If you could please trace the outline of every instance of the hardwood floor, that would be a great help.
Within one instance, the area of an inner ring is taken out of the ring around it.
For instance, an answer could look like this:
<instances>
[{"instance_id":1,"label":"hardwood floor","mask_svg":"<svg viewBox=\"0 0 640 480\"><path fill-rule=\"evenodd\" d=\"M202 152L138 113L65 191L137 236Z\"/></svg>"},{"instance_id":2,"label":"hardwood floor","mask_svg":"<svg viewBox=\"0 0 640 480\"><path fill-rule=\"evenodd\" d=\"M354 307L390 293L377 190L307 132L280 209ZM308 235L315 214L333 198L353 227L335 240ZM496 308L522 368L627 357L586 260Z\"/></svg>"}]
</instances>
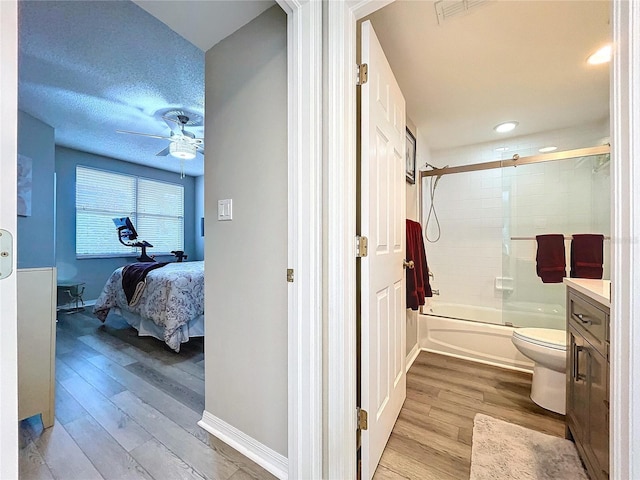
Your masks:
<instances>
[{"instance_id":1,"label":"hardwood floor","mask_svg":"<svg viewBox=\"0 0 640 480\"><path fill-rule=\"evenodd\" d=\"M19 422L19 446L20 478L74 480L103 479L203 479L230 480L271 479L275 477L196 425L204 408L204 370L203 339L194 339L183 345L178 355L156 339L140 337L126 323L110 322L103 326L87 309L87 313L58 314L56 364L56 422L52 428L43 430L39 415Z\"/></svg>"},{"instance_id":2,"label":"hardwood floor","mask_svg":"<svg viewBox=\"0 0 640 480\"><path fill-rule=\"evenodd\" d=\"M425 352L421 352L407 375L407 398L394 428L374 477L378 480L393 479L414 479L435 480L468 479L470 472L471 446L474 416L477 412L556 436L564 437L564 416L547 411L533 403L529 397L531 381L531 375L507 370Z\"/></svg>"}]
</instances>

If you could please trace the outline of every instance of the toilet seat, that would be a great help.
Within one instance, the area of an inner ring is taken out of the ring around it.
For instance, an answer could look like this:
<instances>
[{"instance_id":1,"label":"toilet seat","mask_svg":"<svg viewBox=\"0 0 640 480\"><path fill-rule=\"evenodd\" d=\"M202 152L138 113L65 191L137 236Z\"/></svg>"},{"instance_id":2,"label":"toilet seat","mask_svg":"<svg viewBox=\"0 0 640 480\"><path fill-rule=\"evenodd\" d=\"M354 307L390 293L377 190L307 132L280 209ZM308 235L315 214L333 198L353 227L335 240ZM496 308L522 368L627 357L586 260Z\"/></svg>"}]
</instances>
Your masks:
<instances>
[{"instance_id":1,"label":"toilet seat","mask_svg":"<svg viewBox=\"0 0 640 480\"><path fill-rule=\"evenodd\" d=\"M544 347L556 350L566 351L566 331L556 329L534 328L518 328L513 330L513 337L520 339L520 340Z\"/></svg>"}]
</instances>

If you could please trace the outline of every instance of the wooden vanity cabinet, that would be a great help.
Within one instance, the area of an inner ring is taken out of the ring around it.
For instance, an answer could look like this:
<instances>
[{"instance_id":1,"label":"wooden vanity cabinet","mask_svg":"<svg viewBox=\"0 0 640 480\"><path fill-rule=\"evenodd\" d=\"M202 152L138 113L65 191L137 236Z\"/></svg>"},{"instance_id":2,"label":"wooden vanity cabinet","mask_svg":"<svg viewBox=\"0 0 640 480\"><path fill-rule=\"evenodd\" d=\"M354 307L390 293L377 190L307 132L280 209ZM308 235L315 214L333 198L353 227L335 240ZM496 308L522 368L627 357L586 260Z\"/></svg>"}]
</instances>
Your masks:
<instances>
[{"instance_id":1,"label":"wooden vanity cabinet","mask_svg":"<svg viewBox=\"0 0 640 480\"><path fill-rule=\"evenodd\" d=\"M567 291L567 343L568 347L567 368L567 408L566 412L567 438L572 438L592 480L609 479L609 308L582 294L569 287Z\"/></svg>"}]
</instances>

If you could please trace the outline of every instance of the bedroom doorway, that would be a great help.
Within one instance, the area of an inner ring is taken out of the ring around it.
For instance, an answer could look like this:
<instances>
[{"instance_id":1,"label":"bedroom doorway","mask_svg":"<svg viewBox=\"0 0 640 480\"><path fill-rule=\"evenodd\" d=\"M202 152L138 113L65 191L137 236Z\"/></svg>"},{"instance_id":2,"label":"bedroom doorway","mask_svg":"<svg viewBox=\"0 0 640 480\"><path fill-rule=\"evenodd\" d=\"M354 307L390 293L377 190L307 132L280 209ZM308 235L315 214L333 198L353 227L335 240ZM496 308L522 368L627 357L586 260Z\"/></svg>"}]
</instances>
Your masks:
<instances>
[{"instance_id":1,"label":"bedroom doorway","mask_svg":"<svg viewBox=\"0 0 640 480\"><path fill-rule=\"evenodd\" d=\"M289 358L298 359L289 363L289 373L291 397L288 402L290 418L297 418L300 411L316 420L302 428L293 428L297 421L288 421L290 431L288 448L292 461L288 464L293 476L308 477L317 477L320 470L321 460L319 453L321 442L321 413L319 409L321 393L320 334L321 330L320 307L320 223L320 141L318 137L320 113L320 80L312 74L307 73L302 80L295 72L313 72L318 71L321 57L321 44L317 41L320 35L321 5L313 2L302 4L295 2L283 1L282 6L287 13L289 53L290 97L289 113L293 116L288 126L290 132L287 150L292 152L290 156L289 174L297 179L287 187L292 189L292 196L298 199L289 211L289 217L293 223L288 230L291 244L301 248L291 248L289 260L295 271L295 284L289 286L290 295L296 300L290 300L288 334L300 340L290 344ZM300 455L296 452L302 448L310 449ZM12 16L3 16L3 21L12 21ZM303 162L300 152L308 152ZM16 2L3 2L3 5L16 5ZM308 378L317 379L309 385Z\"/></svg>"}]
</instances>

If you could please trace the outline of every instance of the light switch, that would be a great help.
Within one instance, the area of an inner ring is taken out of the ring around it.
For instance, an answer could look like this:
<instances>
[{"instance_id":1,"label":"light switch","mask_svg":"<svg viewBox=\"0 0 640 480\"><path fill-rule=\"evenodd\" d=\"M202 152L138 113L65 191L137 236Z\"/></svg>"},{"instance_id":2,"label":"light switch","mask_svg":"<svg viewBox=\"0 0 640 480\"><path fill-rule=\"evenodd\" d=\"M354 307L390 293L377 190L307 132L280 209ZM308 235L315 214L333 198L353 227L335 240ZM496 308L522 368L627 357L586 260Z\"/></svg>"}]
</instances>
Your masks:
<instances>
[{"instance_id":1,"label":"light switch","mask_svg":"<svg viewBox=\"0 0 640 480\"><path fill-rule=\"evenodd\" d=\"M232 199L225 199L221 200L218 200L218 221L228 221L232 220Z\"/></svg>"}]
</instances>

